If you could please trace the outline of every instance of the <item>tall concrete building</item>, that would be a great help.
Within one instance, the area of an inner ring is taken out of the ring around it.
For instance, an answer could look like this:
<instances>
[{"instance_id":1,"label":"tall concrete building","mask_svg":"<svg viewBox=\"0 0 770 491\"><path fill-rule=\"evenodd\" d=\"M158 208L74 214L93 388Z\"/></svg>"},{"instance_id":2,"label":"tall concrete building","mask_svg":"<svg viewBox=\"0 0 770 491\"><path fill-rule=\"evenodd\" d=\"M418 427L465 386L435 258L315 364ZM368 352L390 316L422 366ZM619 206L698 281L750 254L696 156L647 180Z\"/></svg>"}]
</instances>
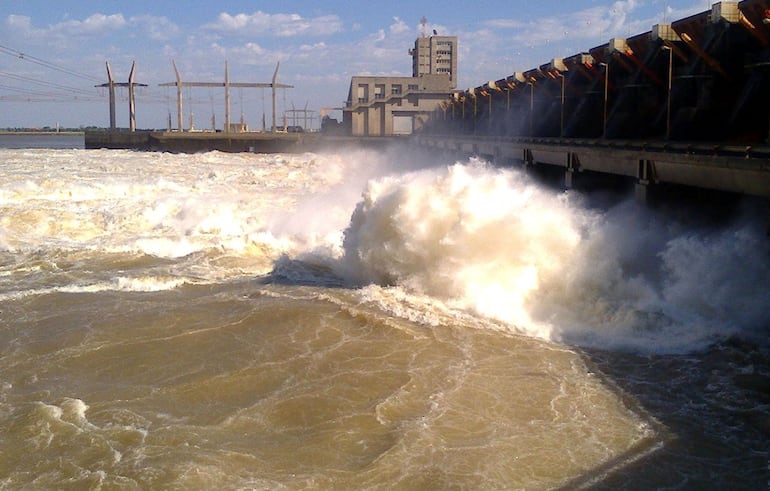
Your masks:
<instances>
[{"instance_id":1,"label":"tall concrete building","mask_svg":"<svg viewBox=\"0 0 770 491\"><path fill-rule=\"evenodd\" d=\"M418 77L424 75L449 74L450 80L451 88L456 88L457 84L456 78L457 68L457 38L453 36L439 36L435 35L430 37L421 37L415 40L415 47L409 52L412 56L413 70L413 77Z\"/></svg>"},{"instance_id":2,"label":"tall concrete building","mask_svg":"<svg viewBox=\"0 0 770 491\"><path fill-rule=\"evenodd\" d=\"M428 37L424 36L416 39L414 48L408 51L412 57L413 77L398 77L356 76L352 77L346 106L343 110L343 123L349 134L357 136L389 136L410 134L421 127L430 115L442 101L446 101L457 86L457 38L453 36L435 36Z\"/></svg>"}]
</instances>

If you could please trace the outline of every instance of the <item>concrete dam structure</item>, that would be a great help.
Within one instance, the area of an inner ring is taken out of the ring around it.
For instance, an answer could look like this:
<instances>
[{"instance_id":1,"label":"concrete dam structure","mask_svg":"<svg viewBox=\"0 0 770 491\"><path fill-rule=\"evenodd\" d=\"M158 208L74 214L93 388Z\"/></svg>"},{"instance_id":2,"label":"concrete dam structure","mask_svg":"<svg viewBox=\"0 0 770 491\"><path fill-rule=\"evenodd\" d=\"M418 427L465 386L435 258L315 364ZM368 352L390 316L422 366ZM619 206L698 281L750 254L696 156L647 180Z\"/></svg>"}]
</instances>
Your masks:
<instances>
[{"instance_id":1,"label":"concrete dam structure","mask_svg":"<svg viewBox=\"0 0 770 491\"><path fill-rule=\"evenodd\" d=\"M421 132L412 138L417 145L431 149L481 155L499 162L514 161L528 165L543 164L565 168L565 186L571 187L582 172L600 172L635 179L638 196L644 201L650 184L670 183L766 197L770 195L770 0L747 0L740 2L719 2L708 11L668 24L654 25L650 31L625 39L613 38L606 44L566 58L557 58L535 68L458 92L435 111Z\"/></svg>"}]
</instances>

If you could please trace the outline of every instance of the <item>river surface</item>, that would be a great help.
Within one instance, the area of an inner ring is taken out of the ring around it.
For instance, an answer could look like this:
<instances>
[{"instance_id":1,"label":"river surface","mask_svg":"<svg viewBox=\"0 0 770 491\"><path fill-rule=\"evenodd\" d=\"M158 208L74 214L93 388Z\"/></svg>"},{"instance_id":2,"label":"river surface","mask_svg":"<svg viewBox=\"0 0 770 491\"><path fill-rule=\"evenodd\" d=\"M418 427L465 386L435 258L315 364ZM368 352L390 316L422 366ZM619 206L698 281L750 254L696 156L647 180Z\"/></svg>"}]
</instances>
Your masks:
<instances>
[{"instance_id":1,"label":"river surface","mask_svg":"<svg viewBox=\"0 0 770 491\"><path fill-rule=\"evenodd\" d=\"M83 148L59 139L53 148L0 148L0 489L766 489L770 478L770 240L765 234L766 206L746 200L714 219L688 204L642 209L631 198L590 196L547 188L517 169L500 169L475 159L460 161L408 152L351 150L314 154L171 154Z\"/></svg>"}]
</instances>

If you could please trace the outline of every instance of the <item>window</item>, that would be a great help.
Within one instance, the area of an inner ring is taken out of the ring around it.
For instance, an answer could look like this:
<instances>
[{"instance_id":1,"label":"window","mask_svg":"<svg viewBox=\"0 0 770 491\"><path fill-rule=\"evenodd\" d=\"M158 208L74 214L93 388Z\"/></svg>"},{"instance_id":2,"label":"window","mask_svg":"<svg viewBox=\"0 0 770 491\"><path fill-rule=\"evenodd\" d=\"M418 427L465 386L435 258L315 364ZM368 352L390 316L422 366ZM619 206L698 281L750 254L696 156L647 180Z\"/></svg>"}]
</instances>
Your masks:
<instances>
[{"instance_id":1,"label":"window","mask_svg":"<svg viewBox=\"0 0 770 491\"><path fill-rule=\"evenodd\" d=\"M408 86L408 90L411 91L415 91L419 90L419 86L416 84L409 84Z\"/></svg>"},{"instance_id":2,"label":"window","mask_svg":"<svg viewBox=\"0 0 770 491\"><path fill-rule=\"evenodd\" d=\"M360 103L364 103L368 101L368 86L365 84L359 84L358 87L358 102Z\"/></svg>"},{"instance_id":3,"label":"window","mask_svg":"<svg viewBox=\"0 0 770 491\"><path fill-rule=\"evenodd\" d=\"M402 92L402 85L400 84L393 84L391 88L391 94L394 95L400 95Z\"/></svg>"}]
</instances>

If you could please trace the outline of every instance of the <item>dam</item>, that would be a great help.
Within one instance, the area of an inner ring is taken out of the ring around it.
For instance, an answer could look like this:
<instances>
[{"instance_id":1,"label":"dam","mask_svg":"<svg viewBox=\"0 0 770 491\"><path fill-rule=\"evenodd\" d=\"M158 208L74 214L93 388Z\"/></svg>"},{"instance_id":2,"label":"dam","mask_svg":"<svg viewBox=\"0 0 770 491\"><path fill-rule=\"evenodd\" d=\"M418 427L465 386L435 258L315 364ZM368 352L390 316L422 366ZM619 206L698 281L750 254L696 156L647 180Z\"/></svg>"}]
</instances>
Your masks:
<instances>
[{"instance_id":1,"label":"dam","mask_svg":"<svg viewBox=\"0 0 770 491\"><path fill-rule=\"evenodd\" d=\"M211 150L264 153L309 151L343 143L385 146L398 140L428 151L481 156L500 165L520 164L563 172L564 187L578 186L592 174L633 181L638 199L645 202L651 188L665 184L686 186L770 198L770 0L718 1L709 10L666 24L655 24L649 31L626 38L612 38L606 43L568 57L555 58L539 66L465 89L450 89L430 110L422 109L412 116L412 134L388 134L387 107L393 98L412 98L409 92L384 97L384 92L354 96L352 90L343 113L353 118L360 113L371 119L385 119L377 133L359 133L356 124L342 125L346 135L317 133L276 133L275 114L273 132L235 132L226 123L224 131L183 131L180 97L178 130L172 131L134 130L86 131L85 148L125 148L156 151L195 152ZM226 70L223 84L183 82L177 71L176 89L189 85L215 85L227 88L240 85L229 81ZM277 67L271 84L241 84L276 88Z\"/></svg>"},{"instance_id":2,"label":"dam","mask_svg":"<svg viewBox=\"0 0 770 491\"><path fill-rule=\"evenodd\" d=\"M715 3L710 10L667 24L657 24L649 31L627 38L613 38L607 43L565 58L556 58L537 67L454 93L451 99L439 105L413 142L418 146L440 151L480 155L495 161L562 167L565 187L574 186L584 173L603 173L635 179L638 197L643 201L651 184L666 183L770 197L770 2L763 0Z\"/></svg>"}]
</instances>

